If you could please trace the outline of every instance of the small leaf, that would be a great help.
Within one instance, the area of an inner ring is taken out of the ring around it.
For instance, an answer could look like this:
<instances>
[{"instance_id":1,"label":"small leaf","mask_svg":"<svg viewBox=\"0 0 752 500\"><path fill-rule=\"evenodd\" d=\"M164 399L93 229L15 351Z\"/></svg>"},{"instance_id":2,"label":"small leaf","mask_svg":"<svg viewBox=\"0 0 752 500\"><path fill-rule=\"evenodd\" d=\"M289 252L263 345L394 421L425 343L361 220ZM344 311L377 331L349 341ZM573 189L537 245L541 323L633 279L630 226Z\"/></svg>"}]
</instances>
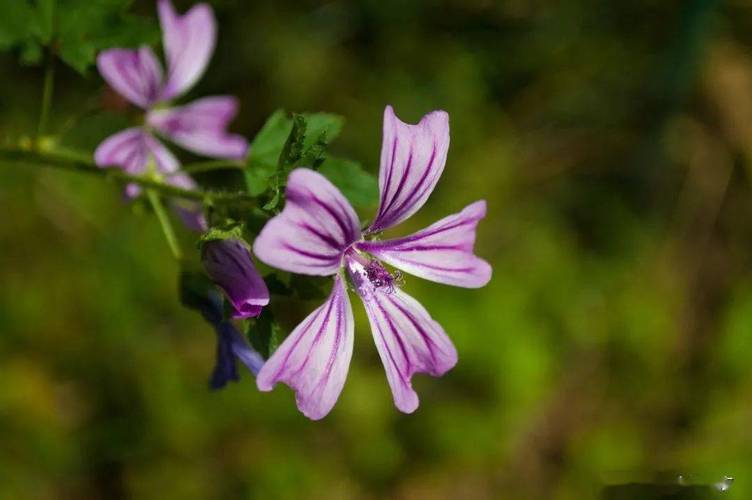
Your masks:
<instances>
[{"instance_id":1,"label":"small leaf","mask_svg":"<svg viewBox=\"0 0 752 500\"><path fill-rule=\"evenodd\" d=\"M306 148L310 148L317 142L325 137L325 144L328 144L338 137L342 129L344 122L344 118L339 115L327 113L307 113L303 115L307 124L307 131L305 145Z\"/></svg>"},{"instance_id":2,"label":"small leaf","mask_svg":"<svg viewBox=\"0 0 752 500\"><path fill-rule=\"evenodd\" d=\"M278 163L279 169L281 174L286 175L297 163L303 156L305 148L305 144L307 125L305 117L296 113L293 117L293 122L291 131L286 140L279 157Z\"/></svg>"},{"instance_id":3,"label":"small leaf","mask_svg":"<svg viewBox=\"0 0 752 500\"><path fill-rule=\"evenodd\" d=\"M350 160L333 157L328 157L324 162L319 170L327 178L337 187L354 206L361 208L369 208L376 205L378 201L378 183L375 177L364 169L358 162Z\"/></svg>"},{"instance_id":4,"label":"small leaf","mask_svg":"<svg viewBox=\"0 0 752 500\"><path fill-rule=\"evenodd\" d=\"M246 165L245 174L248 191L252 196L257 196L268 190L272 179L276 173L281 152L292 129L292 120L286 116L285 110L276 110L268 119L251 143L249 150L249 154Z\"/></svg>"},{"instance_id":5,"label":"small leaf","mask_svg":"<svg viewBox=\"0 0 752 500\"><path fill-rule=\"evenodd\" d=\"M283 330L274 318L271 312L267 309L257 318L250 320L248 323L246 334L251 345L264 359L268 359L278 347L285 337Z\"/></svg>"}]
</instances>

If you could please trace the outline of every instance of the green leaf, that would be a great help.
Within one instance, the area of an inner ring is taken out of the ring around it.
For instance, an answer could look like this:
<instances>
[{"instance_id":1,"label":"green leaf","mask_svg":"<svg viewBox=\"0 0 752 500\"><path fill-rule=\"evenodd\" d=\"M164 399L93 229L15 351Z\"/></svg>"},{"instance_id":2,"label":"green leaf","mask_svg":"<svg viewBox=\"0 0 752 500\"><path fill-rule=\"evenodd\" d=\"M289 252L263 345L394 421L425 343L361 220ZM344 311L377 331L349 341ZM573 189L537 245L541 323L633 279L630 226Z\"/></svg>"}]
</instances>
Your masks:
<instances>
[{"instance_id":1,"label":"green leaf","mask_svg":"<svg viewBox=\"0 0 752 500\"><path fill-rule=\"evenodd\" d=\"M298 167L318 168L325 160L327 147L330 141L338 136L342 128L344 120L341 116L327 113L312 113L298 114L288 117L283 110L277 110L267 121L252 142L245 172L246 182L249 194L256 196L269 193L263 208L268 211L275 210L281 202L283 189L290 171Z\"/></svg>"},{"instance_id":2,"label":"green leaf","mask_svg":"<svg viewBox=\"0 0 752 500\"><path fill-rule=\"evenodd\" d=\"M39 29L39 34L40 40L44 45L48 45L52 39L54 32L54 23L56 0L38 0L36 12L37 22Z\"/></svg>"},{"instance_id":3,"label":"green leaf","mask_svg":"<svg viewBox=\"0 0 752 500\"><path fill-rule=\"evenodd\" d=\"M266 308L263 313L257 318L249 320L246 333L248 339L251 345L264 359L268 359L278 347L285 337L283 330L274 318L271 312Z\"/></svg>"},{"instance_id":4,"label":"green leaf","mask_svg":"<svg viewBox=\"0 0 752 500\"><path fill-rule=\"evenodd\" d=\"M292 128L285 142L279 157L278 163L279 173L285 174L294 167L303 156L305 148L305 144L307 125L305 117L299 114L294 114L292 121Z\"/></svg>"},{"instance_id":5,"label":"green leaf","mask_svg":"<svg viewBox=\"0 0 752 500\"><path fill-rule=\"evenodd\" d=\"M131 15L126 12L132 1L128 0L58 0L57 29L57 37L60 58L82 74L95 62L96 54L101 50L114 47L134 48L140 45L155 43L159 38L159 33L153 20Z\"/></svg>"},{"instance_id":6,"label":"green leaf","mask_svg":"<svg viewBox=\"0 0 752 500\"><path fill-rule=\"evenodd\" d=\"M28 2L24 0L0 0L0 12L2 12L2 16L0 16L0 49L7 49L20 44L38 34L38 28L35 17L35 11L32 5Z\"/></svg>"},{"instance_id":7,"label":"green leaf","mask_svg":"<svg viewBox=\"0 0 752 500\"><path fill-rule=\"evenodd\" d=\"M280 109L274 112L268 119L251 143L245 171L246 182L249 194L256 197L268 190L272 179L278 170L278 161L287 139L292 129L292 120L286 116L285 111Z\"/></svg>"},{"instance_id":8,"label":"green leaf","mask_svg":"<svg viewBox=\"0 0 752 500\"><path fill-rule=\"evenodd\" d=\"M329 156L318 170L338 188L355 207L364 208L369 208L375 206L378 201L378 183L376 177L364 170L362 166L357 162L350 160L333 157Z\"/></svg>"},{"instance_id":9,"label":"green leaf","mask_svg":"<svg viewBox=\"0 0 752 500\"><path fill-rule=\"evenodd\" d=\"M49 45L66 64L83 73L94 63L97 52L104 49L115 47L133 48L143 44L150 44L159 40L159 33L153 20L128 14L127 10L133 2L129 0L37 0L33 2L28 0L0 0L0 10L3 14L0 20L0 49L20 48L22 61L28 64L38 64L41 60L42 48Z\"/></svg>"},{"instance_id":10,"label":"green leaf","mask_svg":"<svg viewBox=\"0 0 752 500\"><path fill-rule=\"evenodd\" d=\"M305 118L307 126L305 145L306 149L314 147L317 142L321 142L328 144L338 137L342 129L344 122L344 118L339 115L327 113L306 113L302 115Z\"/></svg>"}]
</instances>

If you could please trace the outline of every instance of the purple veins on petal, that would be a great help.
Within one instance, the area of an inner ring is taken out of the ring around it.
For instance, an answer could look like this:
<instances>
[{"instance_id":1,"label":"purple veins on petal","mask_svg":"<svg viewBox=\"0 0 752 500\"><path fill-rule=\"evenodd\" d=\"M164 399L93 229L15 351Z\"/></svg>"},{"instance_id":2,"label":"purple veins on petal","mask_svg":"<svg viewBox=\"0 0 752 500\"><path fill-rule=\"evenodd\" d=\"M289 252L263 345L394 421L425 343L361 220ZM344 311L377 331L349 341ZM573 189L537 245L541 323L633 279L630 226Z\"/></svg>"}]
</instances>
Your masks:
<instances>
[{"instance_id":1,"label":"purple veins on petal","mask_svg":"<svg viewBox=\"0 0 752 500\"><path fill-rule=\"evenodd\" d=\"M425 373L439 377L455 366L457 359L457 351L441 326L433 320L423 306L413 298L398 288L393 293L375 292L372 299L363 301L369 320L374 340L386 373L396 407L402 412L411 413L416 410L419 404L418 397L411 385L411 378L416 373Z\"/></svg>"},{"instance_id":2,"label":"purple veins on petal","mask_svg":"<svg viewBox=\"0 0 752 500\"><path fill-rule=\"evenodd\" d=\"M129 128L115 134L104 140L97 148L94 155L95 163L101 167L119 167L130 174L138 175L145 173L150 160L154 160L154 166L158 172L168 174L176 172L179 168L179 162L171 152L155 138L140 128Z\"/></svg>"},{"instance_id":3,"label":"purple veins on petal","mask_svg":"<svg viewBox=\"0 0 752 500\"><path fill-rule=\"evenodd\" d=\"M212 157L236 159L241 159L246 156L248 148L247 140L243 136L227 133L227 126L237 113L238 103L236 98L229 96L214 96L196 100L187 105L173 108L150 111L147 116L147 123L174 142L194 153Z\"/></svg>"},{"instance_id":4,"label":"purple veins on petal","mask_svg":"<svg viewBox=\"0 0 752 500\"><path fill-rule=\"evenodd\" d=\"M149 47L144 46L137 49L122 49L116 48L103 51L97 56L97 66L100 73L110 86L126 99L135 105L145 109L157 102L160 98L163 74L161 66L156 56Z\"/></svg>"},{"instance_id":5,"label":"purple veins on petal","mask_svg":"<svg viewBox=\"0 0 752 500\"><path fill-rule=\"evenodd\" d=\"M356 244L358 249L369 253L393 266L413 275L436 282L457 286L471 288L481 287L487 284L492 274L491 266L484 260L474 255L473 250L475 241L477 224L486 214L486 201L478 201L468 206L459 213L451 215L418 232L406 237L380 241L363 241Z\"/></svg>"},{"instance_id":6,"label":"purple veins on petal","mask_svg":"<svg viewBox=\"0 0 752 500\"><path fill-rule=\"evenodd\" d=\"M163 44L167 61L167 77L161 96L161 100L169 100L183 94L192 87L205 71L215 47L216 41L216 21L211 7L205 3L197 4L182 16L178 14L169 0L158 0L158 11L163 37Z\"/></svg>"},{"instance_id":7,"label":"purple veins on petal","mask_svg":"<svg viewBox=\"0 0 752 500\"><path fill-rule=\"evenodd\" d=\"M427 200L443 172L449 145L449 127L448 114L443 111L435 111L424 116L417 125L406 124L397 118L391 106L387 106L384 113L384 126L379 179L380 199L378 212L367 232L378 232L393 226L406 219L419 210Z\"/></svg>"},{"instance_id":8,"label":"purple veins on petal","mask_svg":"<svg viewBox=\"0 0 752 500\"><path fill-rule=\"evenodd\" d=\"M343 252L360 237L360 223L354 210L338 189L322 175L312 170L301 168L293 171L289 176L286 192L286 203L283 211L268 222L254 242L254 252L260 260L271 266L291 272L312 275L333 275L340 269Z\"/></svg>"},{"instance_id":9,"label":"purple veins on petal","mask_svg":"<svg viewBox=\"0 0 752 500\"><path fill-rule=\"evenodd\" d=\"M352 354L354 326L351 304L341 276L335 278L333 290L326 302L307 317L284 341L262 368L257 377L258 388L262 391L270 391L277 382L283 382L295 390L298 409L311 420L318 420L327 415L336 402L345 382Z\"/></svg>"},{"instance_id":10,"label":"purple veins on petal","mask_svg":"<svg viewBox=\"0 0 752 500\"><path fill-rule=\"evenodd\" d=\"M235 239L211 241L204 243L202 251L202 261L208 275L219 287L223 289L233 305L236 318L246 318L258 316L263 308L269 303L269 292L262 278L254 265L249 251L242 241Z\"/></svg>"}]
</instances>

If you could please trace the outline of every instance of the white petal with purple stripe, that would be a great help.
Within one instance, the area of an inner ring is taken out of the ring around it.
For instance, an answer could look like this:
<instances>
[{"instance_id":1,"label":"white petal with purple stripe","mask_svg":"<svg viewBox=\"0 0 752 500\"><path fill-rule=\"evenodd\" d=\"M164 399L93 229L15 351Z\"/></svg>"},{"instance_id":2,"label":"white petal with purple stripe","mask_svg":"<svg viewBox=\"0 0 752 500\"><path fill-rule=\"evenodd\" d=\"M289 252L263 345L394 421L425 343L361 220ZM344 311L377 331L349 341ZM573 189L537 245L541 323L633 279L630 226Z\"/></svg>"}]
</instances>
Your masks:
<instances>
[{"instance_id":1,"label":"white petal with purple stripe","mask_svg":"<svg viewBox=\"0 0 752 500\"><path fill-rule=\"evenodd\" d=\"M304 320L285 340L264 365L257 376L257 385L260 391L271 391L277 382L283 382L295 390L298 407L303 414L316 421L327 415L336 402L345 382L352 354L354 326L352 310L348 295L341 277L337 275L332 292L327 301Z\"/></svg>"},{"instance_id":2,"label":"white petal with purple stripe","mask_svg":"<svg viewBox=\"0 0 752 500\"><path fill-rule=\"evenodd\" d=\"M147 108L159 100L161 94L162 78L163 78L161 65L152 50L147 45L135 50L125 49L111 49L101 52L97 58L97 66L100 73L110 86L130 102L142 108Z\"/></svg>"},{"instance_id":3,"label":"white petal with purple stripe","mask_svg":"<svg viewBox=\"0 0 752 500\"><path fill-rule=\"evenodd\" d=\"M423 306L412 297L400 290L396 290L390 293L379 289L370 299L363 301L371 326L373 338L385 369L396 407L407 414L416 410L419 404L418 397L411 385L411 378L416 373L425 373L435 376L441 376L453 367L457 361L457 351L441 326L433 320Z\"/></svg>"},{"instance_id":4,"label":"white petal with purple stripe","mask_svg":"<svg viewBox=\"0 0 752 500\"><path fill-rule=\"evenodd\" d=\"M486 201L478 201L468 206L459 213L444 218L430 226L407 237L381 241L366 241L355 244L358 249L369 253L393 266L413 275L436 282L462 287L477 288L487 284L492 274L491 266L484 260L473 254L477 223L486 215Z\"/></svg>"},{"instance_id":5,"label":"white petal with purple stripe","mask_svg":"<svg viewBox=\"0 0 752 500\"><path fill-rule=\"evenodd\" d=\"M397 118L391 106L387 106L384 113L383 138L379 179L380 201L378 213L368 231L375 232L392 227L409 217L420 209L431 194L443 171L449 146L449 129L448 114L443 111L435 111L424 116L417 125L408 125Z\"/></svg>"},{"instance_id":6,"label":"white petal with purple stripe","mask_svg":"<svg viewBox=\"0 0 752 500\"><path fill-rule=\"evenodd\" d=\"M143 174L150 159L154 160L156 169L163 173L172 173L178 170L179 163L175 156L157 140L140 128L129 128L115 134L104 140L97 148L94 155L96 164L101 167L119 167L131 174Z\"/></svg>"},{"instance_id":7,"label":"white petal with purple stripe","mask_svg":"<svg viewBox=\"0 0 752 500\"><path fill-rule=\"evenodd\" d=\"M269 265L286 271L310 275L333 275L340 269L343 252L354 242L360 238L359 220L353 208L336 187L322 175L312 170L301 168L293 171L289 176L286 192L286 203L283 211L268 222L254 242L254 252L260 260Z\"/></svg>"},{"instance_id":8,"label":"white petal with purple stripe","mask_svg":"<svg viewBox=\"0 0 752 500\"><path fill-rule=\"evenodd\" d=\"M197 154L213 157L239 159L245 157L248 147L247 141L243 136L227 133L227 126L237 113L238 103L236 98L229 96L213 96L196 100L185 106L150 111L147 116L147 123L162 134L186 149Z\"/></svg>"},{"instance_id":9,"label":"white petal with purple stripe","mask_svg":"<svg viewBox=\"0 0 752 500\"><path fill-rule=\"evenodd\" d=\"M167 77L161 98L166 101L181 95L191 88L204 72L214 50L216 41L216 21L211 7L205 3L197 4L182 16L177 13L169 0L159 0L158 7L159 17L163 35L163 44L167 61Z\"/></svg>"}]
</instances>

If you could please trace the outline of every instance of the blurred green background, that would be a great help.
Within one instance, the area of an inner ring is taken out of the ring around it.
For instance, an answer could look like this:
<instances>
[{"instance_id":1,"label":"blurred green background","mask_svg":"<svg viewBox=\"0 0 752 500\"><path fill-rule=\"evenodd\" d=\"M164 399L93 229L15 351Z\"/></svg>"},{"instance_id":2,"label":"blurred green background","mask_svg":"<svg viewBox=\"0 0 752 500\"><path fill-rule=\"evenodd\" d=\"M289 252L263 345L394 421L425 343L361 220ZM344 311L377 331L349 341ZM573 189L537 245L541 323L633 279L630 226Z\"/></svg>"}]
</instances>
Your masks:
<instances>
[{"instance_id":1,"label":"blurred green background","mask_svg":"<svg viewBox=\"0 0 752 500\"><path fill-rule=\"evenodd\" d=\"M395 408L362 311L356 302L356 345L348 381L334 411L320 423L300 416L287 387L259 394L250 374L218 393L206 388L215 353L215 335L196 313L180 307L177 292L178 265L171 257L156 220L139 205L124 204L117 186L71 172L0 167L0 499L82 498L423 499L439 498L580 499L596 497L602 485L685 476L690 482L707 483L732 475L737 481L724 498L752 499L752 166L752 2L745 0L644 0L635 2L487 0L233 1L212 1L220 24L218 47L208 73L188 97L220 93L239 95L243 108L233 127L251 138L274 109L337 112L348 121L332 152L359 160L374 174L378 167L383 106L391 102L403 120L414 122L433 108L450 112L452 141L445 173L428 205L399 229L405 235L484 197L490 213L479 226L477 253L492 262L495 276L484 290L461 290L408 278L405 288L424 303L457 344L460 364L443 378L415 377L422 405L414 415L401 415ZM94 70L85 78L58 62L51 129L66 132L60 140L89 150L126 120L122 112L95 113L71 128L66 121L87 106L108 107L110 95ZM19 64L16 52L0 54L0 136L17 137L35 132L44 71ZM132 12L155 18L153 1L137 1ZM300 303L300 317L317 305ZM175 2L183 12L192 2Z\"/></svg>"}]
</instances>

